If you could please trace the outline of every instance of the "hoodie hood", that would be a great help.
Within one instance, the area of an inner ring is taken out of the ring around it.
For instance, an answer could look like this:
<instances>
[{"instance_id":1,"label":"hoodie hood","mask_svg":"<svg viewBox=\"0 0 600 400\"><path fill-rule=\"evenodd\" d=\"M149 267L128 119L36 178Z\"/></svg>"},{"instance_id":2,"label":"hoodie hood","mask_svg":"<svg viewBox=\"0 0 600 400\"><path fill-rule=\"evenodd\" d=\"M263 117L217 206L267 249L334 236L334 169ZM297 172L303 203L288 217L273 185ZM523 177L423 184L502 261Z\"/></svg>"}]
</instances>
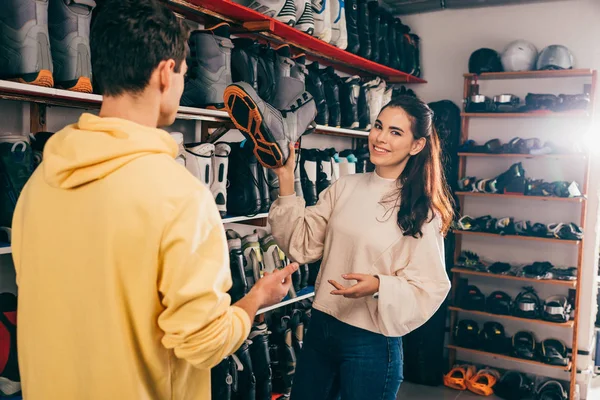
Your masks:
<instances>
[{"instance_id":1,"label":"hoodie hood","mask_svg":"<svg viewBox=\"0 0 600 400\"><path fill-rule=\"evenodd\" d=\"M130 121L118 118L103 118L87 113L81 116L78 122L69 126L52 136L45 146L42 166L45 180L50 186L65 189L77 187L103 178L128 163L140 157L153 154L166 154L174 158L178 155L178 147L176 143L166 131L160 129L147 127Z\"/></svg>"}]
</instances>

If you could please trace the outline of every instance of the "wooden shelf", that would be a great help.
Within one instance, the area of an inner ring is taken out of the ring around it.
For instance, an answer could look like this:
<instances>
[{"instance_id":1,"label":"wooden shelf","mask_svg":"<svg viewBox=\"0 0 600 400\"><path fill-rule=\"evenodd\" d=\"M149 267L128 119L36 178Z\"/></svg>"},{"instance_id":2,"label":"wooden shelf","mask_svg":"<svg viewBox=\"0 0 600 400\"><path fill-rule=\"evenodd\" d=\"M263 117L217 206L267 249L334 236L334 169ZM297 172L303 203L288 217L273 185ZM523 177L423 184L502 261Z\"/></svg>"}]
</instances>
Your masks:
<instances>
[{"instance_id":1,"label":"wooden shelf","mask_svg":"<svg viewBox=\"0 0 600 400\"><path fill-rule=\"evenodd\" d=\"M295 298L284 301L272 306L261 309L258 310L257 315L262 314L266 312L271 311L284 306L298 302L305 299L313 297L316 294L313 292L307 294L299 296Z\"/></svg>"},{"instance_id":2,"label":"wooden shelf","mask_svg":"<svg viewBox=\"0 0 600 400\"><path fill-rule=\"evenodd\" d=\"M244 29L237 34L248 34L262 38L269 42L289 45L306 54L309 59L351 74L355 74L363 76L381 76L391 83L427 83L424 80L366 59L336 47L283 23L229 0L166 0L162 0L175 11L194 21L201 21L204 15L209 15L240 26Z\"/></svg>"},{"instance_id":3,"label":"wooden shelf","mask_svg":"<svg viewBox=\"0 0 600 400\"><path fill-rule=\"evenodd\" d=\"M453 232L458 235L470 235L475 236L494 237L503 238L524 240L535 241L548 242L557 243L572 244L576 244L580 243L580 240L568 240L553 238L547 238L530 236L514 235L503 235L492 233L482 232L468 231L454 230Z\"/></svg>"},{"instance_id":4,"label":"wooden shelf","mask_svg":"<svg viewBox=\"0 0 600 400\"><path fill-rule=\"evenodd\" d=\"M479 80L495 80L518 79L528 79L551 78L590 77L592 77L594 71L590 69L573 69L569 70L550 70L532 71L510 72L487 73L483 73L479 75L469 73L464 75L465 78L476 78Z\"/></svg>"},{"instance_id":5,"label":"wooden shelf","mask_svg":"<svg viewBox=\"0 0 600 400\"><path fill-rule=\"evenodd\" d=\"M523 158L527 159L542 158L557 158L580 159L585 159L588 157L584 154L549 154L543 155L521 154L514 153L512 154L500 153L502 154L488 153L479 153L463 152L459 152L458 155L460 157L479 157L502 158Z\"/></svg>"},{"instance_id":6,"label":"wooden shelf","mask_svg":"<svg viewBox=\"0 0 600 400\"><path fill-rule=\"evenodd\" d=\"M577 285L577 280L566 280L544 279L539 279L523 277L514 276L508 275L496 274L457 267L453 267L451 271L453 273L463 275L470 275L496 279L501 279L525 282L532 283L539 283L559 286L563 286L571 288L575 288Z\"/></svg>"},{"instance_id":7,"label":"wooden shelf","mask_svg":"<svg viewBox=\"0 0 600 400\"><path fill-rule=\"evenodd\" d=\"M543 320L539 319L534 319L522 318L509 315L503 315L473 310L468 310L453 306L449 306L448 309L452 311L459 312L468 313L487 317L492 318L504 319L522 322L525 323L539 324L565 328L572 328L574 324L572 320L565 323L557 323Z\"/></svg>"},{"instance_id":8,"label":"wooden shelf","mask_svg":"<svg viewBox=\"0 0 600 400\"><path fill-rule=\"evenodd\" d=\"M552 196L533 196L517 194L495 194L475 192L454 192L458 196L485 197L503 199L501 198L512 199L525 199L532 200L551 201L566 202L581 203L587 199L584 197L579 197L567 198Z\"/></svg>"},{"instance_id":9,"label":"wooden shelf","mask_svg":"<svg viewBox=\"0 0 600 400\"><path fill-rule=\"evenodd\" d=\"M471 353L499 359L510 360L510 361L528 364L549 368L554 369L566 371L570 371L571 367L571 362L567 367L562 366L558 366L552 365L537 361L523 359L506 355L493 353L484 351L461 347L453 345L447 345L447 348Z\"/></svg>"},{"instance_id":10,"label":"wooden shelf","mask_svg":"<svg viewBox=\"0 0 600 400\"><path fill-rule=\"evenodd\" d=\"M591 115L586 111L567 111L563 112L541 111L535 111L537 112L505 113L474 113L462 112L460 117L477 118L586 118Z\"/></svg>"}]
</instances>

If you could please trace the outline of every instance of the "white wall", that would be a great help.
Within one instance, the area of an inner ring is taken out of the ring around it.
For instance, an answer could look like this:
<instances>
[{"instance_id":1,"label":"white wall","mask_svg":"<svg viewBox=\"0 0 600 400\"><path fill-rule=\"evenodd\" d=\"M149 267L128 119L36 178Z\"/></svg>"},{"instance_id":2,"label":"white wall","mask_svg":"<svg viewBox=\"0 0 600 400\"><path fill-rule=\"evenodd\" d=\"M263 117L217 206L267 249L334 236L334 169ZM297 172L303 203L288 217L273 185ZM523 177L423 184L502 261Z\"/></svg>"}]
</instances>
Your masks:
<instances>
[{"instance_id":1,"label":"white wall","mask_svg":"<svg viewBox=\"0 0 600 400\"><path fill-rule=\"evenodd\" d=\"M527 5L445 11L408 16L402 18L421 38L423 72L429 84L412 87L427 101L450 99L462 108L463 84L462 74L468 71L468 60L471 53L480 47L488 47L501 52L508 43L517 39L528 39L540 50L547 45L560 44L567 46L575 55L576 67L600 69L600 46L596 43L600 36L600 2L593 0L580 0ZM506 142L515 137L537 137L568 145L577 139L583 129L581 123L572 120L546 119L475 119L471 121L470 137L481 143L496 137ZM600 151L595 151L589 191L580 314L579 349L591 350L592 329L595 316L596 292L595 283L597 254L598 190L600 183L600 169L597 161ZM515 262L527 262L546 259L558 265L575 265L577 260L574 246L482 238L464 238L463 248L472 249L489 258ZM530 201L467 199L465 207L467 214L475 216L490 214L497 216L511 216L543 222L578 222L580 210L577 204ZM512 93L522 97L530 91L540 93L579 93L585 80L578 79L558 80L481 81L480 92L491 96L504 93ZM529 176L549 180L577 180L581 183L583 177L581 164L556 160L530 160L523 163ZM467 174L483 178L495 176L505 170L514 160L472 160L468 161ZM493 280L478 281L484 291L502 289L514 296L520 289L519 285L499 283ZM538 338L555 337L570 341L570 335L562 330L537 329ZM566 294L566 290L536 285L542 297L554 294ZM505 324L509 333L526 327ZM592 134L599 135L595 128ZM502 363L494 362L501 367Z\"/></svg>"}]
</instances>

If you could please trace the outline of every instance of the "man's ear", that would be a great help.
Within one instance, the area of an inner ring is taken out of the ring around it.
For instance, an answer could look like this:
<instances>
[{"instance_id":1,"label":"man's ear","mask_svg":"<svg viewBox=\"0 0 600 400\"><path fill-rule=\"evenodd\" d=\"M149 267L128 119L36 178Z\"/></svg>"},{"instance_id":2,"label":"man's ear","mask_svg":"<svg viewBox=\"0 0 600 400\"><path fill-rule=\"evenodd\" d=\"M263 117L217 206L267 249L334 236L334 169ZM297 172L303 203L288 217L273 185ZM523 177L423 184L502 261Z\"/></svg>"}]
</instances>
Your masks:
<instances>
[{"instance_id":1,"label":"man's ear","mask_svg":"<svg viewBox=\"0 0 600 400\"><path fill-rule=\"evenodd\" d=\"M158 75L160 86L161 91L164 92L169 90L172 84L172 76L175 72L175 68L176 64L172 58L168 60L164 60L160 62L158 66L156 71Z\"/></svg>"},{"instance_id":2,"label":"man's ear","mask_svg":"<svg viewBox=\"0 0 600 400\"><path fill-rule=\"evenodd\" d=\"M416 155L422 151L426 144L426 138L419 138L413 142L410 153L411 157Z\"/></svg>"}]
</instances>

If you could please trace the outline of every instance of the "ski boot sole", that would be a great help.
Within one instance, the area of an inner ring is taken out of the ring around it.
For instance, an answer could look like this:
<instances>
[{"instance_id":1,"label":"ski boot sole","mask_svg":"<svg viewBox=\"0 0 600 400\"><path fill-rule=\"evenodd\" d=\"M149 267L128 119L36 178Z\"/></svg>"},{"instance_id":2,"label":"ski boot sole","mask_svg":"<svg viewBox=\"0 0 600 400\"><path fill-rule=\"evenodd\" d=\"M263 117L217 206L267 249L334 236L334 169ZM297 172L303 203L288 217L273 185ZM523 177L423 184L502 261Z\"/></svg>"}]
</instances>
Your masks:
<instances>
[{"instance_id":1,"label":"ski boot sole","mask_svg":"<svg viewBox=\"0 0 600 400\"><path fill-rule=\"evenodd\" d=\"M48 70L42 70L37 73L29 74L16 78L10 80L12 80L21 83L30 84L38 86L51 88L54 87L54 80L52 72Z\"/></svg>"},{"instance_id":2,"label":"ski boot sole","mask_svg":"<svg viewBox=\"0 0 600 400\"><path fill-rule=\"evenodd\" d=\"M267 168L278 168L284 166L284 157L271 132L264 122L263 116L257 105L242 87L234 85L229 85L225 91L224 96L225 104L234 124L245 136L253 141L254 145L253 152L260 164Z\"/></svg>"}]
</instances>

